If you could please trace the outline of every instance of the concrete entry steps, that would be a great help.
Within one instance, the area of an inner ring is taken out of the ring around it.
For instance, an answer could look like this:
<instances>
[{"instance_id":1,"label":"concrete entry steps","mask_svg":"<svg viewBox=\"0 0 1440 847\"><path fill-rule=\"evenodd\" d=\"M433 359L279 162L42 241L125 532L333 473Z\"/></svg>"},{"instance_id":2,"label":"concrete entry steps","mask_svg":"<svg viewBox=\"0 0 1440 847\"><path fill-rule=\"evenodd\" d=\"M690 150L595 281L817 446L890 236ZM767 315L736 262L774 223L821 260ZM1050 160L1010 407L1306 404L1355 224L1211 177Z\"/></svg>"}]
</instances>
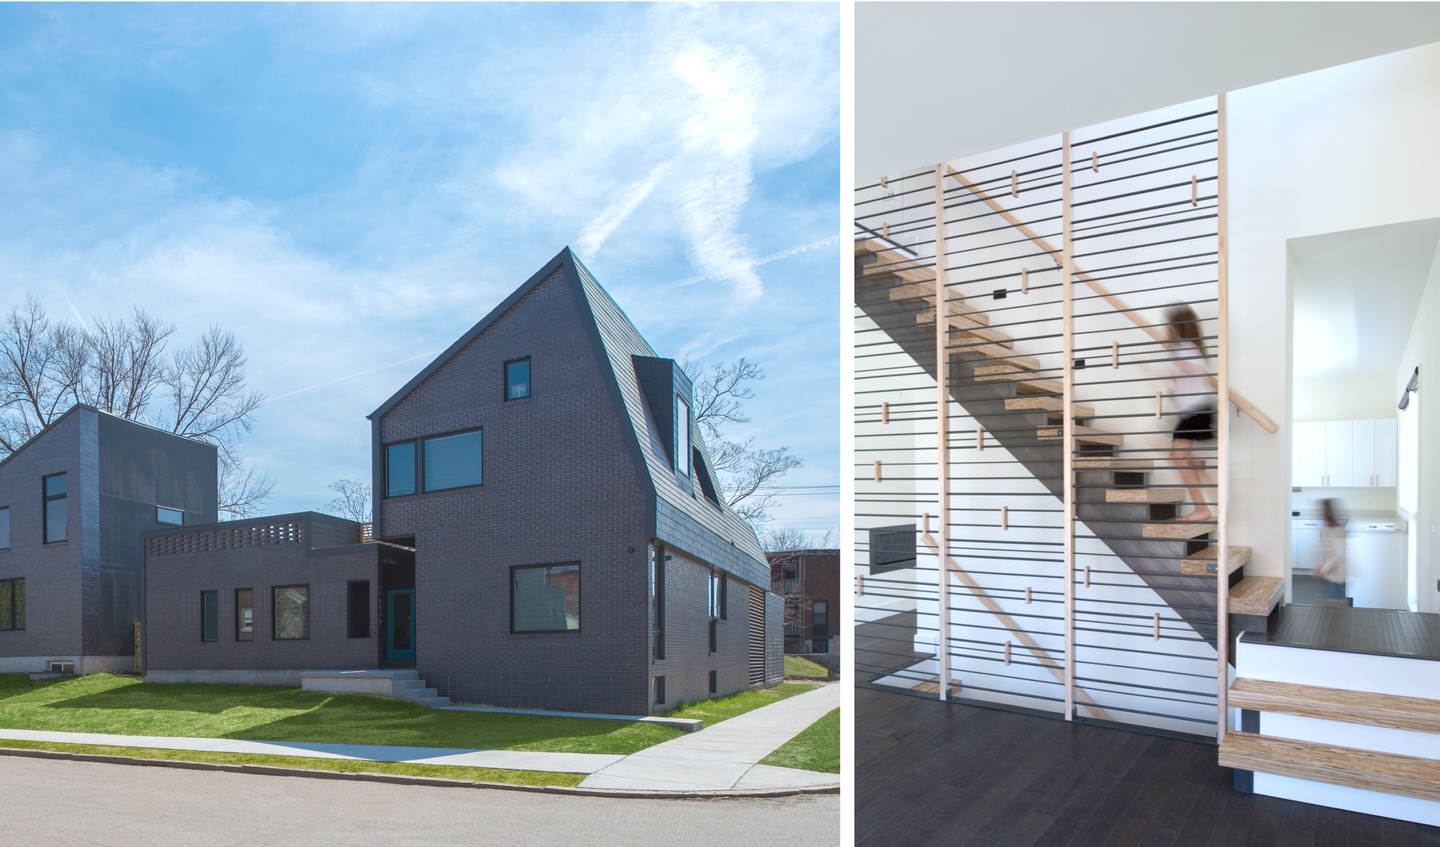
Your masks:
<instances>
[{"instance_id":1,"label":"concrete entry steps","mask_svg":"<svg viewBox=\"0 0 1440 847\"><path fill-rule=\"evenodd\" d=\"M427 686L415 669L393 670L322 671L303 672L300 676L302 690L341 693L365 694L392 697L432 708L450 706L449 697L439 696L436 689Z\"/></svg>"}]
</instances>

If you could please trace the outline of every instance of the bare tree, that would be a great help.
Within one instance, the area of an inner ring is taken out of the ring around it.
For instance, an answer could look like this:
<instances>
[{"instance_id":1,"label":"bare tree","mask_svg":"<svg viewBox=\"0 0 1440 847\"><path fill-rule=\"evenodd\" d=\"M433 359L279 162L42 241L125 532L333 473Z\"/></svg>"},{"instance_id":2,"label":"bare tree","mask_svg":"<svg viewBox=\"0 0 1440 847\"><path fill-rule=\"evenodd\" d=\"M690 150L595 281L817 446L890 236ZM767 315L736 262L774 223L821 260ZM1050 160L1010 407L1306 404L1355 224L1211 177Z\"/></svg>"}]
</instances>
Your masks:
<instances>
[{"instance_id":1,"label":"bare tree","mask_svg":"<svg viewBox=\"0 0 1440 847\"><path fill-rule=\"evenodd\" d=\"M0 459L17 449L78 403L212 444L219 450L219 511L238 518L254 514L269 498L272 486L268 478L245 466L238 445L254 423L254 411L263 400L263 394L245 389L245 354L235 335L213 325L199 340L168 355L165 350L175 329L136 307L129 319L99 317L88 327L51 320L37 300L28 295L24 304L12 308L0 330Z\"/></svg>"},{"instance_id":2,"label":"bare tree","mask_svg":"<svg viewBox=\"0 0 1440 847\"><path fill-rule=\"evenodd\" d=\"M359 479L341 479L330 483L329 488L339 495L323 507L327 511L361 523L370 523L372 519L372 507L370 483Z\"/></svg>"},{"instance_id":3,"label":"bare tree","mask_svg":"<svg viewBox=\"0 0 1440 847\"><path fill-rule=\"evenodd\" d=\"M726 502L740 517L753 525L769 521L769 509L779 501L772 486L781 476L803 465L802 460L790 454L787 447L765 449L755 446L753 437L740 442L725 439L726 426L745 424L751 420L743 414L743 402L754 397L751 383L764 378L763 369L742 357L731 363L715 363L705 369L686 361L682 366L692 382L693 418L705 438Z\"/></svg>"}]
</instances>

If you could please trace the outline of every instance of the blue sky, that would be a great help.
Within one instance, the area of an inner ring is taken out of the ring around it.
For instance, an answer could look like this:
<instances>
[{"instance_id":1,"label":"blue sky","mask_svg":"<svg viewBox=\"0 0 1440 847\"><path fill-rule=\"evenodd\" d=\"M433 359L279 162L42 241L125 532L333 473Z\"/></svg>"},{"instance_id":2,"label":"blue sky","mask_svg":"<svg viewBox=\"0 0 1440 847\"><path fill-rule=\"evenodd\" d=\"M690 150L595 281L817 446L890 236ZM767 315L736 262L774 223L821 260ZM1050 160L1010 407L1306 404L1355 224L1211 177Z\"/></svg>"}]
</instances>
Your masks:
<instances>
[{"instance_id":1,"label":"blue sky","mask_svg":"<svg viewBox=\"0 0 1440 847\"><path fill-rule=\"evenodd\" d=\"M839 15L833 4L516 4L119 5L0 5L0 306L7 309L30 291L57 317L126 314L135 304L179 325L176 341L188 341L213 321L237 332L247 350L251 385L269 395L244 451L276 484L272 513L315 508L331 499L330 480L368 477L368 413L564 246L572 247L661 354L706 363L746 356L768 372L747 409L754 422L734 433L767 447L787 445L806 465L783 480L790 488L771 526L815 530L838 527Z\"/></svg>"}]
</instances>

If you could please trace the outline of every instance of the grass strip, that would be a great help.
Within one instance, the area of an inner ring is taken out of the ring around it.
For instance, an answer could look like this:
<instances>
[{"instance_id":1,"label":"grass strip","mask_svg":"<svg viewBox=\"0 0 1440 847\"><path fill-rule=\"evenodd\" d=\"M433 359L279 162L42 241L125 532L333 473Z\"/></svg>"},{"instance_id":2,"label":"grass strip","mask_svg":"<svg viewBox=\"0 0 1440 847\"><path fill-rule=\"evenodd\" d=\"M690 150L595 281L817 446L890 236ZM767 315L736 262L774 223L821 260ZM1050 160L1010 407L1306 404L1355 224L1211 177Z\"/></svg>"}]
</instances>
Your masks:
<instances>
[{"instance_id":1,"label":"grass strip","mask_svg":"<svg viewBox=\"0 0 1440 847\"><path fill-rule=\"evenodd\" d=\"M193 762L226 765L257 765L347 773L362 773L437 778L478 783L491 783L533 786L577 787L586 775L578 774L436 765L228 753L218 752L125 747L14 740L0 740L0 748L40 750L90 755L116 756L125 758Z\"/></svg>"},{"instance_id":2,"label":"grass strip","mask_svg":"<svg viewBox=\"0 0 1440 847\"><path fill-rule=\"evenodd\" d=\"M771 688L741 692L721 698L701 701L691 704L681 704L667 716L672 717L703 720L706 727L759 708L817 688L816 684L786 682Z\"/></svg>"},{"instance_id":3,"label":"grass strip","mask_svg":"<svg viewBox=\"0 0 1440 847\"><path fill-rule=\"evenodd\" d=\"M787 678L795 677L808 678L826 678L828 674L828 669L810 660L797 656L786 655L784 659L785 667L785 674Z\"/></svg>"},{"instance_id":4,"label":"grass strip","mask_svg":"<svg viewBox=\"0 0 1440 847\"><path fill-rule=\"evenodd\" d=\"M840 773L840 713L838 708L828 713L762 760L761 764L829 773Z\"/></svg>"}]
</instances>

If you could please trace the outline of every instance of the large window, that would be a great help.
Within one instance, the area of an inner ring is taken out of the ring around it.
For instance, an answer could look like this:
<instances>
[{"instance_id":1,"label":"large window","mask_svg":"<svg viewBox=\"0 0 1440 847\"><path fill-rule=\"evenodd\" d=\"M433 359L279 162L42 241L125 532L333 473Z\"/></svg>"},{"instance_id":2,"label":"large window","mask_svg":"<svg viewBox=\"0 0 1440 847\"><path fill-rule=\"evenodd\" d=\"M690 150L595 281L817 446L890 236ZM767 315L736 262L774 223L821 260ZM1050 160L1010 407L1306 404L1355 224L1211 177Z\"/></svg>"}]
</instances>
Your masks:
<instances>
[{"instance_id":1,"label":"large window","mask_svg":"<svg viewBox=\"0 0 1440 847\"><path fill-rule=\"evenodd\" d=\"M576 563L551 565L517 566L512 568L512 632L576 631L580 629L580 565Z\"/></svg>"},{"instance_id":2,"label":"large window","mask_svg":"<svg viewBox=\"0 0 1440 847\"><path fill-rule=\"evenodd\" d=\"M386 497L392 497L415 494L417 490L417 468L415 455L416 443L412 441L386 446Z\"/></svg>"},{"instance_id":3,"label":"large window","mask_svg":"<svg viewBox=\"0 0 1440 847\"><path fill-rule=\"evenodd\" d=\"M482 433L479 429L455 434L424 439L424 471L423 482L425 491L436 491L482 484Z\"/></svg>"},{"instance_id":4,"label":"large window","mask_svg":"<svg viewBox=\"0 0 1440 847\"><path fill-rule=\"evenodd\" d=\"M218 591L201 591L201 641L206 642L218 642Z\"/></svg>"},{"instance_id":5,"label":"large window","mask_svg":"<svg viewBox=\"0 0 1440 847\"><path fill-rule=\"evenodd\" d=\"M505 401L526 398L531 395L530 375L531 361L529 357L514 361L506 362L504 366L505 386Z\"/></svg>"},{"instance_id":6,"label":"large window","mask_svg":"<svg viewBox=\"0 0 1440 847\"><path fill-rule=\"evenodd\" d=\"M677 395L675 410L675 452L676 468L678 472L687 477L690 475L691 461L690 431L691 425L691 415L690 408L684 399Z\"/></svg>"},{"instance_id":7,"label":"large window","mask_svg":"<svg viewBox=\"0 0 1440 847\"><path fill-rule=\"evenodd\" d=\"M236 589L235 603L236 607L236 641L252 641L254 636L254 616L253 589Z\"/></svg>"},{"instance_id":8,"label":"large window","mask_svg":"<svg viewBox=\"0 0 1440 847\"><path fill-rule=\"evenodd\" d=\"M348 581L347 626L347 638L370 638L370 595L370 580Z\"/></svg>"},{"instance_id":9,"label":"large window","mask_svg":"<svg viewBox=\"0 0 1440 847\"><path fill-rule=\"evenodd\" d=\"M44 504L43 527L44 544L61 542L67 540L68 511L67 488L67 474L61 473L43 477Z\"/></svg>"},{"instance_id":10,"label":"large window","mask_svg":"<svg viewBox=\"0 0 1440 847\"><path fill-rule=\"evenodd\" d=\"M25 630L25 582L23 578L0 580L0 631Z\"/></svg>"},{"instance_id":11,"label":"large window","mask_svg":"<svg viewBox=\"0 0 1440 847\"><path fill-rule=\"evenodd\" d=\"M274 640L299 640L309 638L309 618L308 585L292 585L273 588L273 631L272 636Z\"/></svg>"},{"instance_id":12,"label":"large window","mask_svg":"<svg viewBox=\"0 0 1440 847\"><path fill-rule=\"evenodd\" d=\"M7 549L10 547L10 530L9 507L0 507L0 550Z\"/></svg>"}]
</instances>

